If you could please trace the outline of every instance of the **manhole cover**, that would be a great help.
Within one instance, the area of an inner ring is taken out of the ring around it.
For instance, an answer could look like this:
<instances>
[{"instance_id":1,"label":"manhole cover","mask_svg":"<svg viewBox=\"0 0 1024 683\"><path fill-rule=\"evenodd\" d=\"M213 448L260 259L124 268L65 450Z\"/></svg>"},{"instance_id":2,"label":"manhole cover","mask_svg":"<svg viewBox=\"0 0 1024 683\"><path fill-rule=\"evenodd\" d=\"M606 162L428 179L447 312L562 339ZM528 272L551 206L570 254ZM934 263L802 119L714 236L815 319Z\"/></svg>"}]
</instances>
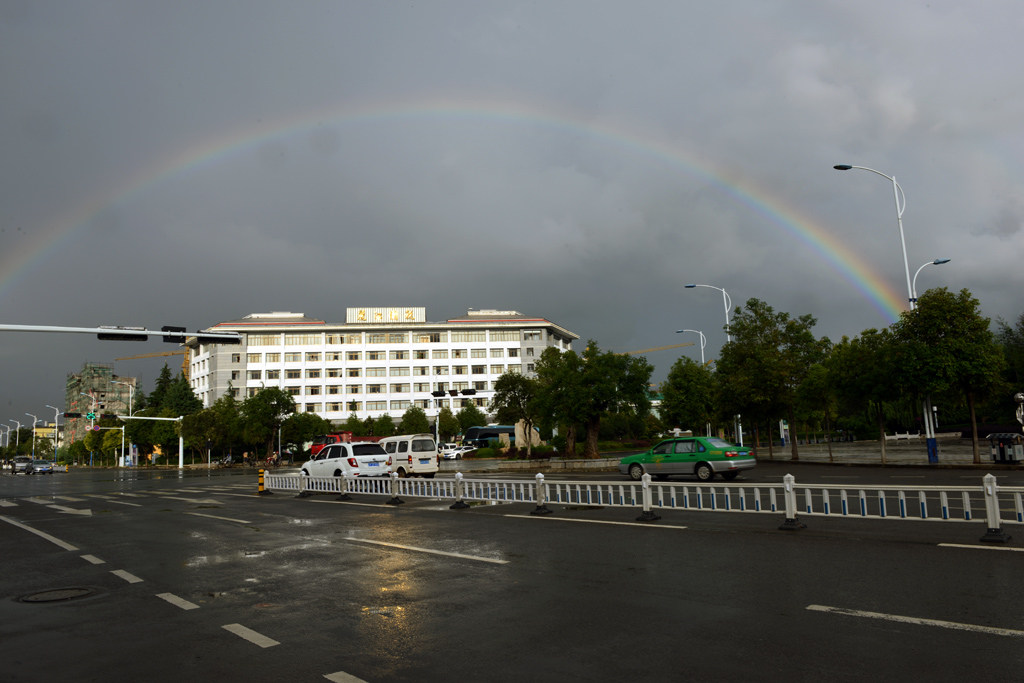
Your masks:
<instances>
[{"instance_id":1,"label":"manhole cover","mask_svg":"<svg viewBox=\"0 0 1024 683\"><path fill-rule=\"evenodd\" d=\"M59 588L28 595L20 598L20 602L29 603L45 603L67 601L76 599L86 597L95 593L95 589L85 588Z\"/></svg>"}]
</instances>

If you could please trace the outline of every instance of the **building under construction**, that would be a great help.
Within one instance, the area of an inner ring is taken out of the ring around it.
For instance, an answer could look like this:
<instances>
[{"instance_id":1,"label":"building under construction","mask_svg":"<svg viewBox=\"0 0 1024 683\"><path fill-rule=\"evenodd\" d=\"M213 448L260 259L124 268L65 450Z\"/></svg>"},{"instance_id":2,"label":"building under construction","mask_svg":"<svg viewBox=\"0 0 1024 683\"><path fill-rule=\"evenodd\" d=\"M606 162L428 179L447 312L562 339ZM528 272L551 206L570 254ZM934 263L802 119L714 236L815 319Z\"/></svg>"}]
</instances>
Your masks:
<instances>
[{"instance_id":1,"label":"building under construction","mask_svg":"<svg viewBox=\"0 0 1024 683\"><path fill-rule=\"evenodd\" d=\"M112 365L108 364L87 362L80 373L68 374L66 386L65 413L80 413L82 417L65 419L64 430L64 444L69 445L85 437L93 421L85 417L89 413L95 413L97 417L101 414L109 414L128 415L131 398L137 387L137 377L121 377L114 374Z\"/></svg>"}]
</instances>

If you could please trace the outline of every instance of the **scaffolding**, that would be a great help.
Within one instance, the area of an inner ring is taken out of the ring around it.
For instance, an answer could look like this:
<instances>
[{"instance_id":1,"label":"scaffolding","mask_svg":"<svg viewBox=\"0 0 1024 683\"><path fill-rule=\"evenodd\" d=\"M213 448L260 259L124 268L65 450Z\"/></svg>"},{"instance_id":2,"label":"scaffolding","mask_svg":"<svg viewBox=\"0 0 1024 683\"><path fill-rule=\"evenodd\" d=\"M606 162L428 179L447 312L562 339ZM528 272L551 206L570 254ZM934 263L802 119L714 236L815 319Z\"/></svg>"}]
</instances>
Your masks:
<instances>
[{"instance_id":1,"label":"scaffolding","mask_svg":"<svg viewBox=\"0 0 1024 683\"><path fill-rule=\"evenodd\" d=\"M137 378L116 376L113 371L113 365L104 363L86 362L81 372L68 375L66 385L65 412L82 414L81 418L66 418L64 428L64 444L69 445L85 437L93 422L84 416L91 412L98 414L128 414L130 410L129 405L132 395L137 389Z\"/></svg>"}]
</instances>

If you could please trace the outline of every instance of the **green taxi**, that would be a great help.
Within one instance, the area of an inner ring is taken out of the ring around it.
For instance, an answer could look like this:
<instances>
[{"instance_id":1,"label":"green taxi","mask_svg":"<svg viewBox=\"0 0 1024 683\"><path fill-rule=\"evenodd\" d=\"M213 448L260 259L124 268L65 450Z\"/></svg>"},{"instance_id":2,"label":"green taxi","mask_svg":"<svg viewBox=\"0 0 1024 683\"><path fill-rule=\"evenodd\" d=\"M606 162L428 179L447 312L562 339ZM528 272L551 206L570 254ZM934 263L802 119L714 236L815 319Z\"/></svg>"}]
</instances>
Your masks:
<instances>
[{"instance_id":1,"label":"green taxi","mask_svg":"<svg viewBox=\"0 0 1024 683\"><path fill-rule=\"evenodd\" d=\"M619 471L634 480L641 480L645 472L658 479L665 479L671 475L695 475L699 481L711 481L717 473L727 480L733 480L741 470L753 468L757 463L748 448L736 446L716 437L694 437L673 438L661 442L646 452L621 458L619 465Z\"/></svg>"}]
</instances>

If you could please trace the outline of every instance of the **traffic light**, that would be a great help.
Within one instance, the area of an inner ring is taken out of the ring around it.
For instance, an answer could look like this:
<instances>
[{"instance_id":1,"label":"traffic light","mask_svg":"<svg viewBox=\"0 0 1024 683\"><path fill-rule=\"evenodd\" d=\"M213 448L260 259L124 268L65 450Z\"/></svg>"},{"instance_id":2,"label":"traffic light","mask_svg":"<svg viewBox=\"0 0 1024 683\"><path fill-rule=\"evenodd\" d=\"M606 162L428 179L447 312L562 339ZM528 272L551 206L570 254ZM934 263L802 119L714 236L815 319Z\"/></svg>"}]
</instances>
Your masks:
<instances>
[{"instance_id":1,"label":"traffic light","mask_svg":"<svg viewBox=\"0 0 1024 683\"><path fill-rule=\"evenodd\" d=\"M205 333L197 331L197 333L190 336L196 339L199 344L213 344L240 345L242 341L241 335L236 333L223 332L219 333Z\"/></svg>"},{"instance_id":2,"label":"traffic light","mask_svg":"<svg viewBox=\"0 0 1024 683\"><path fill-rule=\"evenodd\" d=\"M81 418L82 414L81 413L73 412L65 412L64 414L63 412L63 417L68 418Z\"/></svg>"},{"instance_id":3,"label":"traffic light","mask_svg":"<svg viewBox=\"0 0 1024 683\"><path fill-rule=\"evenodd\" d=\"M474 395L477 393L475 389L464 389L461 391L462 395Z\"/></svg>"},{"instance_id":4,"label":"traffic light","mask_svg":"<svg viewBox=\"0 0 1024 683\"><path fill-rule=\"evenodd\" d=\"M110 330L110 332L98 333L96 337L100 340L131 341L148 341L148 335L140 333L146 331L145 328L137 327L109 326L100 326L100 329Z\"/></svg>"},{"instance_id":5,"label":"traffic light","mask_svg":"<svg viewBox=\"0 0 1024 683\"><path fill-rule=\"evenodd\" d=\"M163 335L163 341L170 343L184 344L186 340L185 334L175 336ZM186 327L170 326L164 326L160 329L164 332L171 332L186 333Z\"/></svg>"}]
</instances>

